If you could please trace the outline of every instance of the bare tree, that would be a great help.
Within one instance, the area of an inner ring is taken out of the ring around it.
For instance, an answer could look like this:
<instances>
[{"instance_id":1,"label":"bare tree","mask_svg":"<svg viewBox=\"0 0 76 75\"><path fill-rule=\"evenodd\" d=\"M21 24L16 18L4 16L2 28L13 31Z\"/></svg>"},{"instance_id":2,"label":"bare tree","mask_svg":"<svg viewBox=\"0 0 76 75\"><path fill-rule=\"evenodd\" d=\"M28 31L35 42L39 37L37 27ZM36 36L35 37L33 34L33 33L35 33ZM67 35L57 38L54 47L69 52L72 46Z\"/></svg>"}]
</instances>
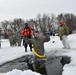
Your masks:
<instances>
[{"instance_id":1,"label":"bare tree","mask_svg":"<svg viewBox=\"0 0 76 75\"><path fill-rule=\"evenodd\" d=\"M41 18L41 14L38 14L37 16L37 20L39 27L40 32L42 29Z\"/></svg>"},{"instance_id":2,"label":"bare tree","mask_svg":"<svg viewBox=\"0 0 76 75\"><path fill-rule=\"evenodd\" d=\"M8 38L8 34L7 36L8 32L8 28L9 22L6 20L1 22L3 31L4 31L5 38Z\"/></svg>"}]
</instances>

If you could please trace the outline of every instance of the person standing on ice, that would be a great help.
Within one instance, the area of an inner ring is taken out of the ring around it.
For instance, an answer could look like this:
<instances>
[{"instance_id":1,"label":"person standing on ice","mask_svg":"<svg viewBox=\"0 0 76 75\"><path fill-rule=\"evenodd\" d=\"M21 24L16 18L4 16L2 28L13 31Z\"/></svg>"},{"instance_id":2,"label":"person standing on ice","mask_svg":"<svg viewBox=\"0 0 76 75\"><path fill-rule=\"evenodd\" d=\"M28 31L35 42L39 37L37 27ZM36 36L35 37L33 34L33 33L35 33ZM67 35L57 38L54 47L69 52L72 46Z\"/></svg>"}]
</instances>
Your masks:
<instances>
[{"instance_id":1,"label":"person standing on ice","mask_svg":"<svg viewBox=\"0 0 76 75\"><path fill-rule=\"evenodd\" d=\"M31 39L32 35L31 34L31 30L33 30L33 28L32 27L27 24L29 23L25 23L25 26L22 30L23 40L23 44L25 48L25 52L27 52L27 47L29 43L30 51L33 51L31 50L32 46Z\"/></svg>"},{"instance_id":2,"label":"person standing on ice","mask_svg":"<svg viewBox=\"0 0 76 75\"><path fill-rule=\"evenodd\" d=\"M68 28L64 21L62 19L60 22L59 30L59 34L60 40L61 40L63 45L63 49L70 49L70 46L68 41L68 37L67 37L69 32Z\"/></svg>"},{"instance_id":3,"label":"person standing on ice","mask_svg":"<svg viewBox=\"0 0 76 75\"><path fill-rule=\"evenodd\" d=\"M34 64L33 62L34 70L38 72L39 68L40 70L40 65L44 65L44 62L40 62L44 59L42 58L45 58L44 43L47 42L51 41L50 40L50 38L48 34L44 33L44 35L40 36L39 35L39 31L35 30L34 33L34 37L32 39L32 51L34 55L33 54L33 58Z\"/></svg>"}]
</instances>

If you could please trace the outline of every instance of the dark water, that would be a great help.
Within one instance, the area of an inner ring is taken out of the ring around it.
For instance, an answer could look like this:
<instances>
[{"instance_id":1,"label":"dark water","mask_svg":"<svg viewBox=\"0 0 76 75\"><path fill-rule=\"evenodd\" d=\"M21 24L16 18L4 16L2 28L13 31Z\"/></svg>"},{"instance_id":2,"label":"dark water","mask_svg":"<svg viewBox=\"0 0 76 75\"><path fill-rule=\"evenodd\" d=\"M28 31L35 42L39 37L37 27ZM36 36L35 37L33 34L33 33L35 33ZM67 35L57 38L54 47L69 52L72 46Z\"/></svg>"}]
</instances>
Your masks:
<instances>
[{"instance_id":1,"label":"dark water","mask_svg":"<svg viewBox=\"0 0 76 75\"><path fill-rule=\"evenodd\" d=\"M61 57L54 57L56 58L52 58L49 60L49 64L48 65L48 61L46 67L47 71L47 75L61 75L62 71L62 64L60 63Z\"/></svg>"},{"instance_id":2,"label":"dark water","mask_svg":"<svg viewBox=\"0 0 76 75\"><path fill-rule=\"evenodd\" d=\"M70 58L66 56L64 57L56 57L58 56L54 57L54 56L50 58L47 58L46 62L45 60L45 64L46 65L42 66L44 64L40 65L42 64L39 65L43 67L41 67L40 72L38 69L38 72L42 73L40 74L45 73L43 75L61 75L62 71L62 67L67 63L70 63ZM9 71L13 71L11 70L16 69L25 70L29 68L33 70L33 67L32 69L31 64L27 64L27 59L31 59L33 57L29 55L26 56L24 56L20 58L14 60L6 63L2 65L0 65L0 73L5 73ZM48 74L46 74L46 73L47 73Z\"/></svg>"}]
</instances>

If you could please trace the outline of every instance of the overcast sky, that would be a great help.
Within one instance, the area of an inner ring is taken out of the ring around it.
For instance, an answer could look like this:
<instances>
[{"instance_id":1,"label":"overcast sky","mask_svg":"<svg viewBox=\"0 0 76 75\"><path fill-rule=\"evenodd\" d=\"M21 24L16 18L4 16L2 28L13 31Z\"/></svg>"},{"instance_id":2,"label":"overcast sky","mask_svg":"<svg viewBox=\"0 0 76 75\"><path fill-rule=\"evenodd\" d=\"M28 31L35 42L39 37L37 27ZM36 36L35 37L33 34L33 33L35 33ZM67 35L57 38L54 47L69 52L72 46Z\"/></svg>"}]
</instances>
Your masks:
<instances>
[{"instance_id":1,"label":"overcast sky","mask_svg":"<svg viewBox=\"0 0 76 75\"><path fill-rule=\"evenodd\" d=\"M76 15L76 0L0 0L0 21L4 20L8 20L12 19L17 18L27 19L36 18L37 14L40 13L40 14L47 13L45 14L50 13L48 14L55 13L57 15L61 13L72 13Z\"/></svg>"}]
</instances>

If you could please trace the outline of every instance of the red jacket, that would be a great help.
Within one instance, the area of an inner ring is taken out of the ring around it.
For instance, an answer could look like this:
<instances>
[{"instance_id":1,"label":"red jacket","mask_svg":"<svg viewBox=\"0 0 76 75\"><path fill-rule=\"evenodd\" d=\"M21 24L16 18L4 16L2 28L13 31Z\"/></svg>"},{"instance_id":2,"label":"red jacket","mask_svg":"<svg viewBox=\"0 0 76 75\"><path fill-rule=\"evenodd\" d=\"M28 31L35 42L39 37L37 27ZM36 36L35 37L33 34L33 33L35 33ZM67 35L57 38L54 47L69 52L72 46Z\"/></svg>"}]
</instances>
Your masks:
<instances>
[{"instance_id":1,"label":"red jacket","mask_svg":"<svg viewBox=\"0 0 76 75\"><path fill-rule=\"evenodd\" d=\"M31 36L31 30L34 28L30 27L26 28L26 27L22 29L22 35L25 36Z\"/></svg>"}]
</instances>

